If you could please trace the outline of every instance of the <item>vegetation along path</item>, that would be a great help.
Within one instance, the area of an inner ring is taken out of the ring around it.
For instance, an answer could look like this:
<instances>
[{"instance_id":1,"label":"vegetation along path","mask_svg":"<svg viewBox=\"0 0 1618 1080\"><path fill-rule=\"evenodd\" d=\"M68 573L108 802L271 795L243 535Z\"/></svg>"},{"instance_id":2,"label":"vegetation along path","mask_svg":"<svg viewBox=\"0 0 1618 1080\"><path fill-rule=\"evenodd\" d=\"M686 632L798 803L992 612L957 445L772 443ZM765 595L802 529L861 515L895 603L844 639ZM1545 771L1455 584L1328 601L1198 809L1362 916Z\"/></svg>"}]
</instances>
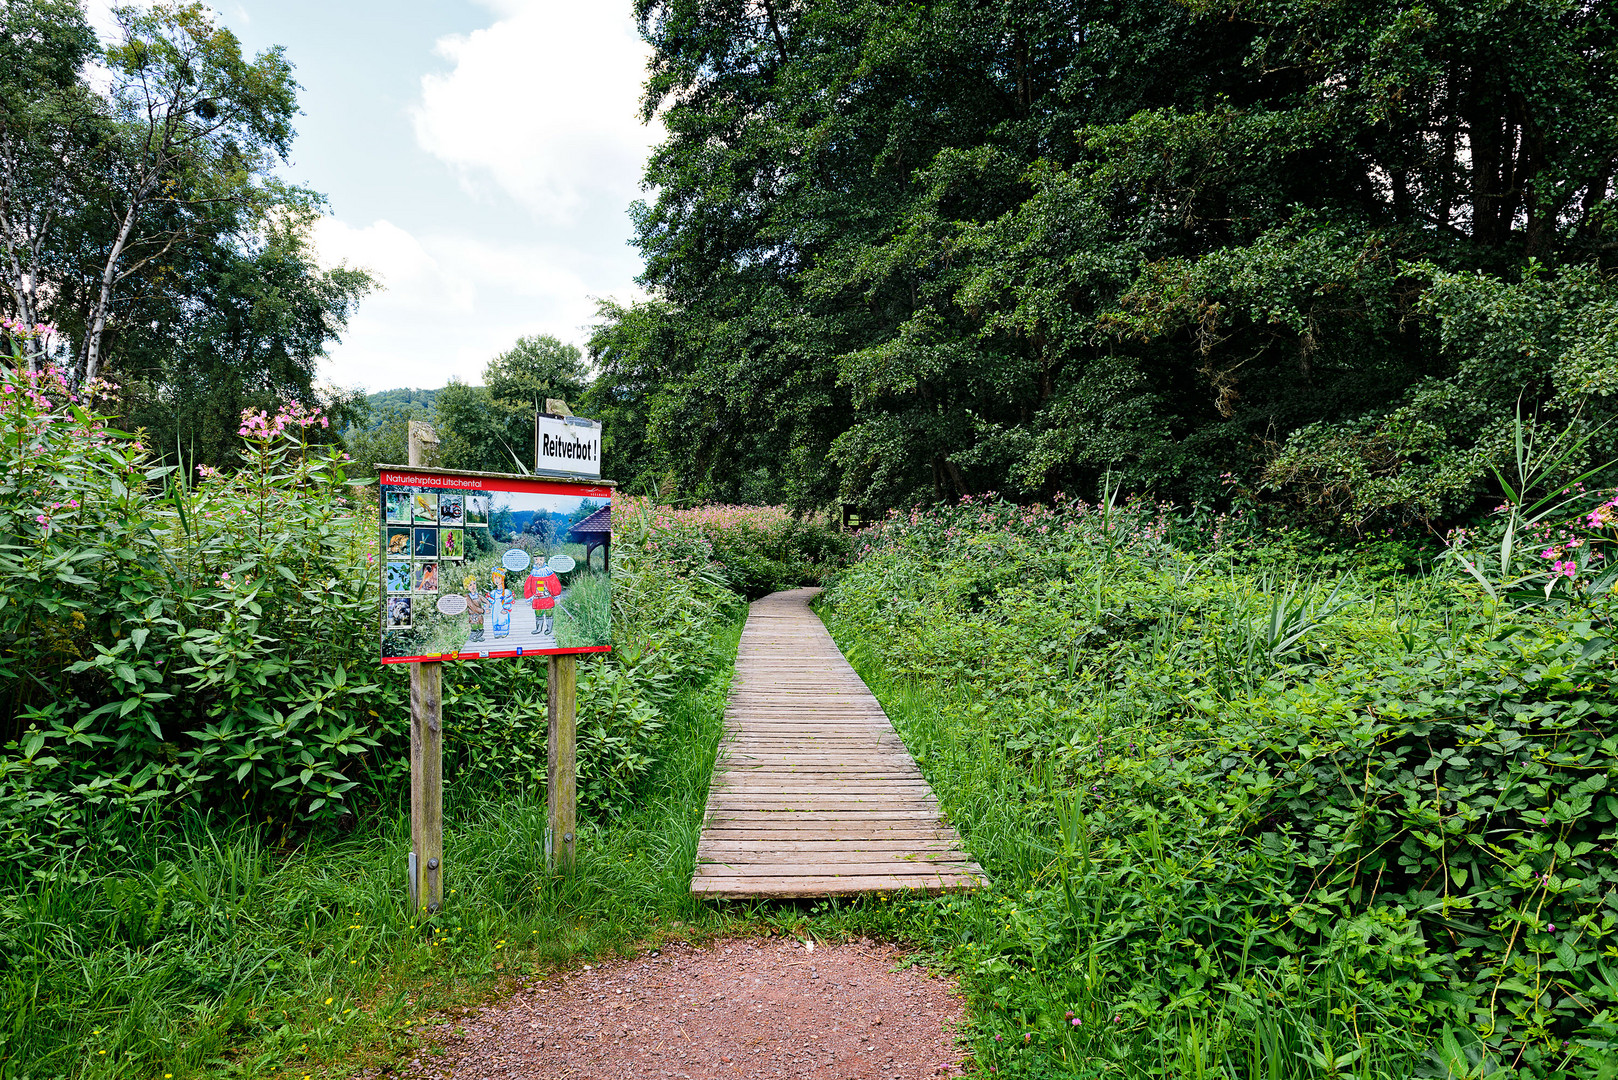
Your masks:
<instances>
[{"instance_id":1,"label":"vegetation along path","mask_svg":"<svg viewBox=\"0 0 1618 1080\"><path fill-rule=\"evenodd\" d=\"M943 818L934 795L874 696L853 670L807 603L819 590L806 588L774 593L753 603L742 636L726 712L726 736L719 749L691 886L694 894L719 897L804 897L915 889L931 891L977 887L985 882L980 867L962 850L960 838Z\"/></svg>"}]
</instances>

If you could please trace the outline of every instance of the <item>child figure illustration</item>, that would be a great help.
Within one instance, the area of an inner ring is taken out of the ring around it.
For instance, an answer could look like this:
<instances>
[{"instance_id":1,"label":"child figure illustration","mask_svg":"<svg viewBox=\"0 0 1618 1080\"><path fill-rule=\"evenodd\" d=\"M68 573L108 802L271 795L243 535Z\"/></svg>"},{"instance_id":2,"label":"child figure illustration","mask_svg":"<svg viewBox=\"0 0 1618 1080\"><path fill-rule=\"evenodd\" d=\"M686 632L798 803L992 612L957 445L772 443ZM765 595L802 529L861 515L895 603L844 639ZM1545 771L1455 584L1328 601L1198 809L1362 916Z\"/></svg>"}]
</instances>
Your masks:
<instances>
[{"instance_id":1,"label":"child figure illustration","mask_svg":"<svg viewBox=\"0 0 1618 1080\"><path fill-rule=\"evenodd\" d=\"M531 604L534 612L535 634L545 636L554 633L554 610L556 599L562 592L559 576L546 564L534 562L524 585L524 596Z\"/></svg>"},{"instance_id":2,"label":"child figure illustration","mask_svg":"<svg viewBox=\"0 0 1618 1080\"><path fill-rule=\"evenodd\" d=\"M468 574L463 582L467 604L466 612L469 628L469 642L480 642L484 640L483 616L486 609L484 594L479 590L476 576Z\"/></svg>"},{"instance_id":3,"label":"child figure illustration","mask_svg":"<svg viewBox=\"0 0 1618 1080\"><path fill-rule=\"evenodd\" d=\"M512 611L514 606L515 598L511 590L506 587L506 572L502 569L496 568L491 573L492 588L486 595L490 610L493 614L492 625L492 636L497 639L509 637Z\"/></svg>"}]
</instances>

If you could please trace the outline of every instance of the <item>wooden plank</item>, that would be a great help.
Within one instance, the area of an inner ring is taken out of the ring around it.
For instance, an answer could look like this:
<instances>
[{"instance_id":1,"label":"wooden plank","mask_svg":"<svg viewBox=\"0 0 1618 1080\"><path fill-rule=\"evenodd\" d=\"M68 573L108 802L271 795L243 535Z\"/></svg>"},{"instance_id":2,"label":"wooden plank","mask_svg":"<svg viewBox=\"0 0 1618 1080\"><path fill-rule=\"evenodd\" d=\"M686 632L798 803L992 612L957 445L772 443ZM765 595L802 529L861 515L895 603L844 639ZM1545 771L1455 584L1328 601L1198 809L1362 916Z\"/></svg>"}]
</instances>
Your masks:
<instances>
[{"instance_id":1,"label":"wooden plank","mask_svg":"<svg viewBox=\"0 0 1618 1080\"><path fill-rule=\"evenodd\" d=\"M576 805L576 657L570 654L548 657L548 769L547 799L548 807L547 857L567 873L571 873L575 865Z\"/></svg>"},{"instance_id":2,"label":"wooden plank","mask_svg":"<svg viewBox=\"0 0 1618 1080\"><path fill-rule=\"evenodd\" d=\"M983 884L982 878L975 874L929 875L906 877L888 875L812 876L777 878L755 876L693 879L692 893L716 897L784 898L847 895L874 892L895 892L917 891L930 893L978 888Z\"/></svg>"},{"instance_id":3,"label":"wooden plank","mask_svg":"<svg viewBox=\"0 0 1618 1080\"><path fill-rule=\"evenodd\" d=\"M914 880L924 885L940 877L967 877L977 873L976 865L968 861L931 865L908 866L893 860L866 862L843 862L784 864L733 864L707 863L696 866L693 880L709 882L743 878L775 878L780 879L823 878L886 877Z\"/></svg>"},{"instance_id":4,"label":"wooden plank","mask_svg":"<svg viewBox=\"0 0 1618 1080\"><path fill-rule=\"evenodd\" d=\"M819 838L809 839L775 840L768 850L776 852L839 852L844 851L909 853L914 852L955 852L951 838L939 833L933 837L904 840L898 839ZM717 833L703 838L697 850L699 861L712 854L716 860L719 856L742 855L765 850L755 840L728 839L716 838Z\"/></svg>"},{"instance_id":5,"label":"wooden plank","mask_svg":"<svg viewBox=\"0 0 1618 1080\"><path fill-rule=\"evenodd\" d=\"M798 589L763 598L751 605L724 714L726 733L717 755L691 889L702 896L809 896L912 889L935 891L981 885L982 874L942 815L930 787L880 707L806 604L815 591Z\"/></svg>"}]
</instances>

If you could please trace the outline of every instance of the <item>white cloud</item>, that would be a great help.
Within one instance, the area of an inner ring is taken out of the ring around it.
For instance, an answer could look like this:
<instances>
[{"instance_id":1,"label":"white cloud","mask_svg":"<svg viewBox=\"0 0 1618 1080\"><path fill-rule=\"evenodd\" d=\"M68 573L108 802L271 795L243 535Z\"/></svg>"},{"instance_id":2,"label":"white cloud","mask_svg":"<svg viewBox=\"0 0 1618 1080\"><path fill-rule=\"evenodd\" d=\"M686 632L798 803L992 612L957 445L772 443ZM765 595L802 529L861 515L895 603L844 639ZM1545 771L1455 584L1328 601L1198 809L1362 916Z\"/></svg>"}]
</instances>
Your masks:
<instances>
[{"instance_id":1,"label":"white cloud","mask_svg":"<svg viewBox=\"0 0 1618 1080\"><path fill-rule=\"evenodd\" d=\"M411 114L419 146L456 169L469 193L488 195L491 189L509 196L540 220L551 223L581 223L608 208L617 215L636 194L646 151L663 137L660 124L644 126L639 121L640 89L649 52L626 13L627 5L571 0L501 0L490 4L499 17L493 26L439 40L437 52L453 65L449 72L423 76L421 100Z\"/></svg>"},{"instance_id":2,"label":"white cloud","mask_svg":"<svg viewBox=\"0 0 1618 1080\"><path fill-rule=\"evenodd\" d=\"M521 241L498 242L452 232L418 237L384 219L359 229L334 218L323 218L315 228L315 244L325 266L342 263L371 270L379 278L379 289L361 302L338 347L329 377L339 385L371 388L442 386L451 376L477 384L488 361L526 334L549 334L565 341L581 342L595 311L585 281L564 267L570 261L568 252Z\"/></svg>"}]
</instances>

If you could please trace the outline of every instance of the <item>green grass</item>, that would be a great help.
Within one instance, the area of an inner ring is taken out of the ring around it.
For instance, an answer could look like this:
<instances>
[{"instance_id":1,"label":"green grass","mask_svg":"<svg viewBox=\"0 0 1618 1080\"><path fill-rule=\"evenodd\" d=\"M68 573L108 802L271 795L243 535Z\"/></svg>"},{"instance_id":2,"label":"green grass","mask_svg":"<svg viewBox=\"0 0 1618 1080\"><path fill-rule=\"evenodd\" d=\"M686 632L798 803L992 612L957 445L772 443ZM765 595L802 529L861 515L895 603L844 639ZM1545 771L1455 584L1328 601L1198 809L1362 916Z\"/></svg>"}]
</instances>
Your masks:
<instances>
[{"instance_id":1,"label":"green grass","mask_svg":"<svg viewBox=\"0 0 1618 1080\"><path fill-rule=\"evenodd\" d=\"M609 574L581 569L572 574L564 597L557 608L555 616L555 631L559 647L565 648L606 644L611 640L611 579Z\"/></svg>"},{"instance_id":2,"label":"green grass","mask_svg":"<svg viewBox=\"0 0 1618 1080\"><path fill-rule=\"evenodd\" d=\"M191 819L130 845L128 853L90 853L48 869L48 879L0 890L0 1076L111 1078L295 1075L363 1061L385 1062L417 1044L416 1021L493 994L508 977L636 949L665 936L711 935L750 917L747 909L720 909L692 899L688 887L730 670L728 662L708 685L684 692L669 710L663 755L635 808L614 820L581 825L577 872L569 879L549 873L543 863L544 793L537 790L495 800L446 791L446 901L444 913L424 928L411 923L404 897L409 814L395 809L344 841L316 839L290 852L254 830ZM736 623L721 633L725 656L732 658L741 627Z\"/></svg>"}]
</instances>

